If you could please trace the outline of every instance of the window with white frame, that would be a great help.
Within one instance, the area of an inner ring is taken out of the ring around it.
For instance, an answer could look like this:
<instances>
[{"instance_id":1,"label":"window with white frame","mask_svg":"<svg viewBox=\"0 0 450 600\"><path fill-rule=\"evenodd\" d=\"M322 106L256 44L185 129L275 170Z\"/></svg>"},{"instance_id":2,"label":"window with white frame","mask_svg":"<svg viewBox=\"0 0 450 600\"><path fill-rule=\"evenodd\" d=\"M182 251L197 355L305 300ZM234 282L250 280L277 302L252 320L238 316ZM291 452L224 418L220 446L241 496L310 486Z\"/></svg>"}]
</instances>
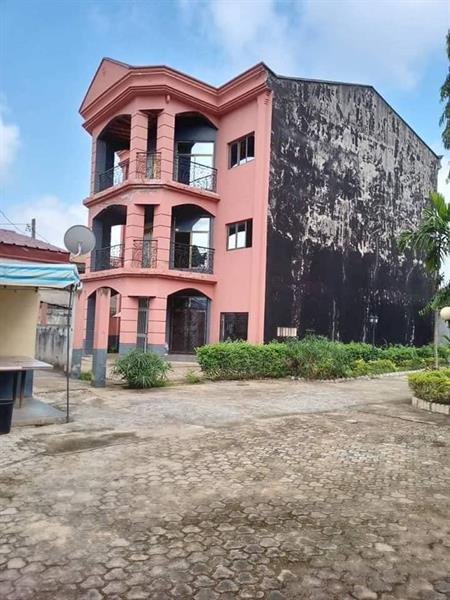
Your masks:
<instances>
[{"instance_id":1,"label":"window with white frame","mask_svg":"<svg viewBox=\"0 0 450 600\"><path fill-rule=\"evenodd\" d=\"M229 168L233 168L251 161L255 158L255 137L254 133L251 133L229 144Z\"/></svg>"},{"instance_id":2,"label":"window with white frame","mask_svg":"<svg viewBox=\"0 0 450 600\"><path fill-rule=\"evenodd\" d=\"M242 248L247 248L252 246L252 218L247 220L227 225L227 250L232 250Z\"/></svg>"}]
</instances>

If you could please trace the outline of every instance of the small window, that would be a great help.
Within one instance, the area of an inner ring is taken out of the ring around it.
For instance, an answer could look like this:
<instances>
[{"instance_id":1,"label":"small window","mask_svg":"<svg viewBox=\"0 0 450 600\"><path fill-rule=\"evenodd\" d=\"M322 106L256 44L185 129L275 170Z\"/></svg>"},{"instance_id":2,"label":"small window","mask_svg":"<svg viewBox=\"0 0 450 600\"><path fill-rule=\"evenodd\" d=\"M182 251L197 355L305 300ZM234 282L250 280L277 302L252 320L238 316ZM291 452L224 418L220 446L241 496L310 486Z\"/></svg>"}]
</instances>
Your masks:
<instances>
[{"instance_id":1,"label":"small window","mask_svg":"<svg viewBox=\"0 0 450 600\"><path fill-rule=\"evenodd\" d=\"M253 132L244 137L229 144L229 167L232 168L247 163L255 158L255 137Z\"/></svg>"},{"instance_id":2,"label":"small window","mask_svg":"<svg viewBox=\"0 0 450 600\"><path fill-rule=\"evenodd\" d=\"M235 223L227 225L228 230L228 234L227 249L230 250L241 248L252 247L252 220L251 219Z\"/></svg>"},{"instance_id":3,"label":"small window","mask_svg":"<svg viewBox=\"0 0 450 600\"><path fill-rule=\"evenodd\" d=\"M247 340L248 328L248 313L234 312L220 314L220 341L233 340Z\"/></svg>"}]
</instances>

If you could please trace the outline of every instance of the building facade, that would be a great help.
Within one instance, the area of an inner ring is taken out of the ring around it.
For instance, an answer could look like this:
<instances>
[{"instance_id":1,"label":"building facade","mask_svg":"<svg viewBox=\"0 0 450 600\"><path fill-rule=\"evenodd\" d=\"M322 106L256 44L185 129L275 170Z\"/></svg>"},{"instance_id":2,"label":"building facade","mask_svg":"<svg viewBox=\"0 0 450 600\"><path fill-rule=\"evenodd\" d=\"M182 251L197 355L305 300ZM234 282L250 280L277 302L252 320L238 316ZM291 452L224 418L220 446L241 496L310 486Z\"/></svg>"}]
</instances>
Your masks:
<instances>
[{"instance_id":1,"label":"building facade","mask_svg":"<svg viewBox=\"0 0 450 600\"><path fill-rule=\"evenodd\" d=\"M191 353L201 344L238 337L255 343L309 330L338 339L366 339L370 311L379 313L378 335L390 341L422 341L430 335L428 319L419 316L418 308L429 295L431 287L421 264L397 254L395 240L401 229L417 222L429 192L436 187L438 158L371 87L280 78L260 63L217 89L165 66L135 67L104 58L79 109L92 139L91 190L85 202L97 243L83 278L73 352L75 374L79 369L82 353L93 353L94 384L103 385L108 344L113 338L121 354L136 346L164 353Z\"/></svg>"}]
</instances>

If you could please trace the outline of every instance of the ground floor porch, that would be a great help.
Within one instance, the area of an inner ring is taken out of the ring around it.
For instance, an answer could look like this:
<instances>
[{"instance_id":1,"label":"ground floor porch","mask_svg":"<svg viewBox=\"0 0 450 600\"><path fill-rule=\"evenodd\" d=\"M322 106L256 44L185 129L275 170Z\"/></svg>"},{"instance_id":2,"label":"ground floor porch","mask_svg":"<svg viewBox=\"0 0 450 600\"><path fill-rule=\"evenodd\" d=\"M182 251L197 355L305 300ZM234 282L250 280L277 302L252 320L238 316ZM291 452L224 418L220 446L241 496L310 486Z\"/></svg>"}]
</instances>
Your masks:
<instances>
[{"instance_id":1,"label":"ground floor porch","mask_svg":"<svg viewBox=\"0 0 450 600\"><path fill-rule=\"evenodd\" d=\"M208 281L182 282L168 278L140 278L136 280L123 280L101 281L101 285L88 281L79 295L72 355L72 375L80 376L83 357L92 357L92 381L94 386L104 386L107 374L107 358L110 353L122 355L136 348L145 351L152 351L169 358L180 355L190 362L195 355L196 348L205 344L230 339L242 339L256 342L262 340L249 331L249 320L251 313L245 306L234 303L224 304L223 299L217 297L215 286Z\"/></svg>"}]
</instances>

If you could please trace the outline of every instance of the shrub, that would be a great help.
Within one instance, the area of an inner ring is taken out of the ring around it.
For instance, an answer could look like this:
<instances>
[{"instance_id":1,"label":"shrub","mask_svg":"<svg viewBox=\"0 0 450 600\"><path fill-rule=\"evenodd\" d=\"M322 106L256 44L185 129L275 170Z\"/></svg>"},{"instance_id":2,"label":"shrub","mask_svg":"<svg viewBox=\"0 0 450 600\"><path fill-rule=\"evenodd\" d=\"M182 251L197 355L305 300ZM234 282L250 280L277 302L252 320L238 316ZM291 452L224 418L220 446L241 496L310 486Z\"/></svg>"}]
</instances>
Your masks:
<instances>
[{"instance_id":1,"label":"shrub","mask_svg":"<svg viewBox=\"0 0 450 600\"><path fill-rule=\"evenodd\" d=\"M348 343L334 342L320 336L309 335L302 339L288 339L284 342L273 342L269 344L252 344L242 341L230 341L204 346L197 349L197 356L203 372L211 379L243 379L294 376L310 379L331 379L365 375L379 374L399 370L410 370L427 367L428 362L433 363L433 346L417 348L411 346L393 345L374 349L370 344L355 342ZM448 356L448 351L442 346L439 352L443 358Z\"/></svg>"},{"instance_id":2,"label":"shrub","mask_svg":"<svg viewBox=\"0 0 450 600\"><path fill-rule=\"evenodd\" d=\"M423 400L445 404L450 404L450 368L447 369L428 371L413 374L409 375L409 384L415 396Z\"/></svg>"},{"instance_id":3,"label":"shrub","mask_svg":"<svg viewBox=\"0 0 450 600\"><path fill-rule=\"evenodd\" d=\"M188 384L197 384L202 382L203 380L201 374L200 374L192 369L188 369L185 376L185 379Z\"/></svg>"},{"instance_id":4,"label":"shrub","mask_svg":"<svg viewBox=\"0 0 450 600\"><path fill-rule=\"evenodd\" d=\"M380 348L378 354L378 358L392 361L397 366L406 370L409 369L415 369L423 367L424 365L422 358L415 347L411 346L396 345L392 345L382 348Z\"/></svg>"},{"instance_id":5,"label":"shrub","mask_svg":"<svg viewBox=\"0 0 450 600\"><path fill-rule=\"evenodd\" d=\"M91 381L92 379L92 372L90 371L84 371L80 373L79 379L85 381Z\"/></svg>"},{"instance_id":6,"label":"shrub","mask_svg":"<svg viewBox=\"0 0 450 600\"><path fill-rule=\"evenodd\" d=\"M197 348L197 357L203 372L211 379L246 379L272 377L276 378L288 375L287 364L287 345L275 342L267 344L252 344L241 341L228 341L221 343L208 345Z\"/></svg>"},{"instance_id":7,"label":"shrub","mask_svg":"<svg viewBox=\"0 0 450 600\"><path fill-rule=\"evenodd\" d=\"M348 357L351 362L358 360L362 360L367 361L376 359L378 356L379 348L375 347L374 349L371 344L360 342L351 342L343 344L346 353Z\"/></svg>"},{"instance_id":8,"label":"shrub","mask_svg":"<svg viewBox=\"0 0 450 600\"><path fill-rule=\"evenodd\" d=\"M374 375L386 373L391 372L395 372L397 369L395 364L391 360L385 359L378 359L369 361L359 360L355 361L352 367L352 376Z\"/></svg>"},{"instance_id":9,"label":"shrub","mask_svg":"<svg viewBox=\"0 0 450 600\"><path fill-rule=\"evenodd\" d=\"M351 374L350 367L351 362L346 352L344 344L330 341L324 337L311 335L304 338L304 339L286 344L288 360L288 372L293 375L303 377L309 379L323 379L348 377Z\"/></svg>"},{"instance_id":10,"label":"shrub","mask_svg":"<svg viewBox=\"0 0 450 600\"><path fill-rule=\"evenodd\" d=\"M144 352L140 350L133 350L117 360L114 366L114 372L119 375L125 380L130 388L142 388L161 387L167 384L167 373L171 368L170 364L165 361L157 354L153 352Z\"/></svg>"}]
</instances>

